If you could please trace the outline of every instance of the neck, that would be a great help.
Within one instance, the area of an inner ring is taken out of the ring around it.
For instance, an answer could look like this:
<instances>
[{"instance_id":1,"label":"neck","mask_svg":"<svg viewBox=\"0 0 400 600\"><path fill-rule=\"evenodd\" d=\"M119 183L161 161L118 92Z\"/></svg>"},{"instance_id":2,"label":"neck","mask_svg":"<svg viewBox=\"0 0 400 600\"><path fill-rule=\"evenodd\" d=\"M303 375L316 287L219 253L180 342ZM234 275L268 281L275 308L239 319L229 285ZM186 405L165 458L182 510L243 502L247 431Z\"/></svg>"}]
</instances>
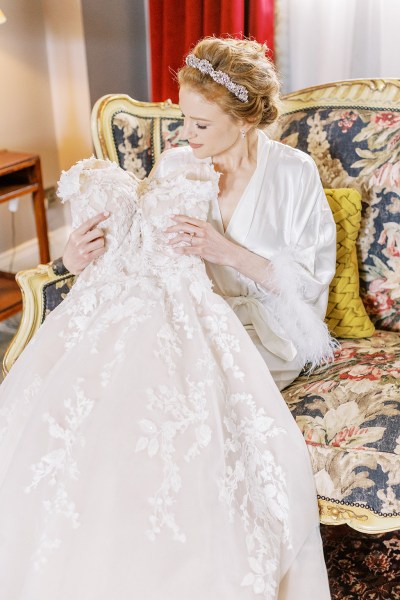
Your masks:
<instances>
[{"instance_id":1,"label":"neck","mask_svg":"<svg viewBox=\"0 0 400 600\"><path fill-rule=\"evenodd\" d=\"M257 130L253 129L248 132L245 138L239 137L235 143L228 149L222 153L213 157L213 163L217 171L225 174L237 171L237 170L246 165L257 162L257 147L258 139Z\"/></svg>"}]
</instances>

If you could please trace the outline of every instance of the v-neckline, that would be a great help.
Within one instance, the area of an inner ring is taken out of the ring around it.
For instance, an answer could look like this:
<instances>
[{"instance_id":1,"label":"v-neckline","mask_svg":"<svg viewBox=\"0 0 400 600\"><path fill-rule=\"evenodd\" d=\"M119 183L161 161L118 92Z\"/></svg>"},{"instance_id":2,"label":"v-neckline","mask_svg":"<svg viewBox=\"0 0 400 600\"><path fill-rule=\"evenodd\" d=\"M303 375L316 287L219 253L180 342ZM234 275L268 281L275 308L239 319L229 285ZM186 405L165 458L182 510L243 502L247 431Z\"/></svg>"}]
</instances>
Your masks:
<instances>
[{"instance_id":1,"label":"v-neckline","mask_svg":"<svg viewBox=\"0 0 400 600\"><path fill-rule=\"evenodd\" d=\"M241 196L238 201L225 229L223 220L218 197L216 198L216 202L218 211L218 215L222 232L224 236L228 234L232 222L235 216L238 211L239 207L242 203L243 199L246 195L249 188L258 170L260 163L260 153L261 139L260 132L261 131L257 130L257 156L256 165L254 170Z\"/></svg>"}]
</instances>

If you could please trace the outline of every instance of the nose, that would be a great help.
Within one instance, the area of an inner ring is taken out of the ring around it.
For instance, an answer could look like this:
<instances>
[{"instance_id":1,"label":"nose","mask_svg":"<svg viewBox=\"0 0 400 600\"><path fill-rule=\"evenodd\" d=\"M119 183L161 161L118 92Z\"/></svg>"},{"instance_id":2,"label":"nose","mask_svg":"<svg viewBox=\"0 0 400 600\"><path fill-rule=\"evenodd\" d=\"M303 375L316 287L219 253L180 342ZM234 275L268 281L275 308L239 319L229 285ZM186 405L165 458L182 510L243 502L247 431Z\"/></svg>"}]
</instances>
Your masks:
<instances>
[{"instance_id":1,"label":"nose","mask_svg":"<svg viewBox=\"0 0 400 600\"><path fill-rule=\"evenodd\" d=\"M195 134L195 130L194 129L192 120L184 116L183 127L181 131L180 138L184 140L189 140L193 138Z\"/></svg>"}]
</instances>

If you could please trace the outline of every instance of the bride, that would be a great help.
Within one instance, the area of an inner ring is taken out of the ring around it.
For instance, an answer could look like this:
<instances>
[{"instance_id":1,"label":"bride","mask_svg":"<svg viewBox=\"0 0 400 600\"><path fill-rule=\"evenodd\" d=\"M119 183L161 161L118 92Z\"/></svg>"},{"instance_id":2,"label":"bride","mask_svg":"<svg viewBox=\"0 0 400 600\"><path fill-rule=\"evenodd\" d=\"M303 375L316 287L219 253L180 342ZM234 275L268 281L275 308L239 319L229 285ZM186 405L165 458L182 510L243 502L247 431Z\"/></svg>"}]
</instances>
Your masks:
<instances>
[{"instance_id":1,"label":"bride","mask_svg":"<svg viewBox=\"0 0 400 600\"><path fill-rule=\"evenodd\" d=\"M209 110L219 110L187 84L182 86L181 104L188 133L198 130L190 150L167 152L149 179L141 183L114 164L94 159L83 161L62 175L58 194L71 203L75 232L69 253L88 262L67 298L47 319L0 389L0 593L9 600L100 600L138 598L145 600L311 599L322 600L330 598L320 536L315 490L306 445L270 374L250 328L246 331L234 310L246 305L214 292L201 257L213 265L225 260L225 269L240 271L242 290L251 278L270 297L282 294L272 261L224 236L233 222L239 230L246 217L246 181L256 173L267 142L248 122L229 120L229 131L212 120ZM321 326L319 356L311 357L302 342L287 340L278 319L259 331L276 337L274 348L316 361L329 354L330 340ZM230 76L217 75L212 62L196 62L196 48L187 60L189 70L199 71L244 105L246 88ZM244 148L248 149L235 192L229 186L229 171L221 171L222 159L233 162ZM255 49L255 43L228 41L242 53ZM205 221L210 213L220 218L220 233ZM310 178L310 161L301 156L302 166ZM216 215L218 190L222 198L220 215Z\"/></svg>"}]
</instances>

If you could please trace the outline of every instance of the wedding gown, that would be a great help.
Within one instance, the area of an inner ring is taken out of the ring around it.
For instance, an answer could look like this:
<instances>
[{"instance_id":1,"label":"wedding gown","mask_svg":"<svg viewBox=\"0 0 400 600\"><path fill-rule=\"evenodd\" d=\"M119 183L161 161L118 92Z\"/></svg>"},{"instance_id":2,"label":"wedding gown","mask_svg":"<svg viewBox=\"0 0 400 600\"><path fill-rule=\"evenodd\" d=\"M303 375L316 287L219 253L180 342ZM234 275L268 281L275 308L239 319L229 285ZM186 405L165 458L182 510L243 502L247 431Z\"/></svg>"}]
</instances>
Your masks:
<instances>
[{"instance_id":1,"label":"wedding gown","mask_svg":"<svg viewBox=\"0 0 400 600\"><path fill-rule=\"evenodd\" d=\"M0 598L6 600L247 600L254 598L324 600L330 597L318 526L318 513L312 473L305 443L258 351L228 304L213 292L202 261L198 257L176 254L168 245L164 229L171 224L171 214L185 213L205 220L211 199L217 192L217 177L210 165L190 165L163 179L139 182L112 163L89 158L62 175L59 194L71 202L74 227L103 209L112 213L106 223L107 253L84 270L62 304L47 319L10 372L0 390Z\"/></svg>"}]
</instances>

